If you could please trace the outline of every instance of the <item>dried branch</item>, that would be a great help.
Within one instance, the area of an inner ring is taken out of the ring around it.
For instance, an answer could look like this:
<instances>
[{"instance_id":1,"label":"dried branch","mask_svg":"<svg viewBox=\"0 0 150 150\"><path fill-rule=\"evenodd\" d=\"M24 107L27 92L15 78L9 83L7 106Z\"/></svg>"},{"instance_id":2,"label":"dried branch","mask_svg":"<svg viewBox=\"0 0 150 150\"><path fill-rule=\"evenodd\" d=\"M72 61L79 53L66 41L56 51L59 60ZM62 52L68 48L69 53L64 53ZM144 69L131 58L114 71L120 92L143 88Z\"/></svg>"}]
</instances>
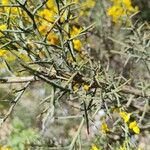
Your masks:
<instances>
[{"instance_id":1,"label":"dried branch","mask_svg":"<svg viewBox=\"0 0 150 150\"><path fill-rule=\"evenodd\" d=\"M17 103L21 98L21 97L24 93L28 86L29 86L30 82L27 82L23 89L19 92L18 96L12 101L12 104L7 113L0 121L0 125L2 125L2 122L3 124L6 120L12 113Z\"/></svg>"},{"instance_id":2,"label":"dried branch","mask_svg":"<svg viewBox=\"0 0 150 150\"><path fill-rule=\"evenodd\" d=\"M35 76L19 77L8 77L0 78L0 84L16 83L32 82L40 81L40 79L43 80L44 78L45 77L35 75ZM143 91L134 87L126 85L122 85L124 86L121 86L117 92L121 92L134 95L144 97L150 97L150 92L148 91L144 92L144 93L143 95ZM100 88L101 85L108 86L107 83L106 83L103 81L99 81L100 85L94 84L93 83L95 89L96 88ZM51 76L53 77L49 76L49 78L56 79L60 79L60 78L58 75L58 77L56 76L57 77ZM68 73L62 73L62 77L63 76L66 74L70 74ZM77 83L78 83L78 81L74 81ZM49 80L47 79L45 78L45 80ZM62 78L61 79L65 79L66 78ZM85 81L87 80L83 81L83 82L87 82Z\"/></svg>"}]
</instances>

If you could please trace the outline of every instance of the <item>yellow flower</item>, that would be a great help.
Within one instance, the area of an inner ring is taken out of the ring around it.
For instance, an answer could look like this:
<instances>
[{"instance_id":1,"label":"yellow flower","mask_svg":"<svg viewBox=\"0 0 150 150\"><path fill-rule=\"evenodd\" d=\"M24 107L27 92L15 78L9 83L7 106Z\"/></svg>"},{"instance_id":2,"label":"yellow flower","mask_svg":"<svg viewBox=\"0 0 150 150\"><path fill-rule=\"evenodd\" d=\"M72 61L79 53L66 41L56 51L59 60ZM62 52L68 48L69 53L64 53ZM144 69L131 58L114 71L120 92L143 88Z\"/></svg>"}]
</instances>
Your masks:
<instances>
[{"instance_id":1,"label":"yellow flower","mask_svg":"<svg viewBox=\"0 0 150 150\"><path fill-rule=\"evenodd\" d=\"M119 150L125 150L127 149L123 146L124 147L120 146Z\"/></svg>"},{"instance_id":2,"label":"yellow flower","mask_svg":"<svg viewBox=\"0 0 150 150\"><path fill-rule=\"evenodd\" d=\"M80 87L78 83L74 84L76 85L72 85L74 86L72 87L74 92L76 93L79 89Z\"/></svg>"},{"instance_id":3,"label":"yellow flower","mask_svg":"<svg viewBox=\"0 0 150 150\"><path fill-rule=\"evenodd\" d=\"M115 5L113 6L110 8L109 8L107 12L109 16L112 16L113 22L117 23L119 18L121 18L119 17L125 14L125 12L122 7Z\"/></svg>"},{"instance_id":4,"label":"yellow flower","mask_svg":"<svg viewBox=\"0 0 150 150\"><path fill-rule=\"evenodd\" d=\"M2 5L8 5L9 3L9 1L7 0L3 0L1 1ZM8 7L4 7L4 11L8 13L9 13L10 8Z\"/></svg>"},{"instance_id":5,"label":"yellow flower","mask_svg":"<svg viewBox=\"0 0 150 150\"><path fill-rule=\"evenodd\" d=\"M129 113L122 111L124 112L120 112L120 115L121 117L124 121L126 124L129 120L131 115L131 113Z\"/></svg>"},{"instance_id":6,"label":"yellow flower","mask_svg":"<svg viewBox=\"0 0 150 150\"><path fill-rule=\"evenodd\" d=\"M99 149L98 149L96 145L92 145L92 146L90 150L101 150Z\"/></svg>"},{"instance_id":7,"label":"yellow flower","mask_svg":"<svg viewBox=\"0 0 150 150\"><path fill-rule=\"evenodd\" d=\"M140 132L140 130L138 126L136 121L134 121L129 124L129 129L131 129L137 134L141 133Z\"/></svg>"},{"instance_id":8,"label":"yellow flower","mask_svg":"<svg viewBox=\"0 0 150 150\"><path fill-rule=\"evenodd\" d=\"M123 144L123 145L120 146L119 149L116 150L127 150L125 141Z\"/></svg>"},{"instance_id":9,"label":"yellow flower","mask_svg":"<svg viewBox=\"0 0 150 150\"><path fill-rule=\"evenodd\" d=\"M131 1L129 0L122 0L122 1L125 5L127 8L132 7Z\"/></svg>"},{"instance_id":10,"label":"yellow flower","mask_svg":"<svg viewBox=\"0 0 150 150\"><path fill-rule=\"evenodd\" d=\"M81 52L81 50L82 44L80 40L73 40L73 44L74 48L77 52Z\"/></svg>"},{"instance_id":11,"label":"yellow flower","mask_svg":"<svg viewBox=\"0 0 150 150\"><path fill-rule=\"evenodd\" d=\"M40 25L38 28L39 32L43 35L47 33L48 29L48 26L46 25Z\"/></svg>"},{"instance_id":12,"label":"yellow flower","mask_svg":"<svg viewBox=\"0 0 150 150\"><path fill-rule=\"evenodd\" d=\"M17 15L18 17L18 13L19 13L23 16L25 17L20 8L14 7L6 7L5 10L7 13L11 13L10 14L11 19L14 19Z\"/></svg>"},{"instance_id":13,"label":"yellow flower","mask_svg":"<svg viewBox=\"0 0 150 150\"><path fill-rule=\"evenodd\" d=\"M1 24L3 25L0 25L0 31L2 31L7 29L7 26L5 24ZM0 32L0 37L4 35Z\"/></svg>"},{"instance_id":14,"label":"yellow flower","mask_svg":"<svg viewBox=\"0 0 150 150\"><path fill-rule=\"evenodd\" d=\"M89 90L90 86L88 84L84 84L83 87L84 90L87 91Z\"/></svg>"},{"instance_id":15,"label":"yellow flower","mask_svg":"<svg viewBox=\"0 0 150 150\"><path fill-rule=\"evenodd\" d=\"M51 43L49 44L55 45L59 44L59 41L58 36L54 33L49 33L47 37L47 40Z\"/></svg>"},{"instance_id":16,"label":"yellow flower","mask_svg":"<svg viewBox=\"0 0 150 150\"><path fill-rule=\"evenodd\" d=\"M48 0L46 4L48 8L54 11L57 11L57 6L56 8L55 0Z\"/></svg>"},{"instance_id":17,"label":"yellow flower","mask_svg":"<svg viewBox=\"0 0 150 150\"><path fill-rule=\"evenodd\" d=\"M0 57L5 56L7 54L7 50L1 50L0 48Z\"/></svg>"},{"instance_id":18,"label":"yellow flower","mask_svg":"<svg viewBox=\"0 0 150 150\"><path fill-rule=\"evenodd\" d=\"M125 18L127 22L129 22L129 18L127 18L127 15L130 15L138 11L138 7L137 6L135 7L132 6L131 0L111 0L113 1L113 5L107 10L107 14L112 17L113 22L117 23Z\"/></svg>"},{"instance_id":19,"label":"yellow flower","mask_svg":"<svg viewBox=\"0 0 150 150\"><path fill-rule=\"evenodd\" d=\"M56 13L54 11L50 10L45 8L45 9L42 10L38 13L39 15L40 16L46 20L52 23L54 22L56 18L55 19Z\"/></svg>"},{"instance_id":20,"label":"yellow flower","mask_svg":"<svg viewBox=\"0 0 150 150\"><path fill-rule=\"evenodd\" d=\"M107 124L105 123L107 122L103 122L101 126L101 129L103 133L106 133L110 131Z\"/></svg>"},{"instance_id":21,"label":"yellow flower","mask_svg":"<svg viewBox=\"0 0 150 150\"><path fill-rule=\"evenodd\" d=\"M2 5L6 5L9 4L8 0L3 0L1 1Z\"/></svg>"},{"instance_id":22,"label":"yellow flower","mask_svg":"<svg viewBox=\"0 0 150 150\"><path fill-rule=\"evenodd\" d=\"M0 150L12 150L12 148L8 147L0 146Z\"/></svg>"},{"instance_id":23,"label":"yellow flower","mask_svg":"<svg viewBox=\"0 0 150 150\"><path fill-rule=\"evenodd\" d=\"M138 7L133 7L131 1L132 0L123 0L123 4L124 4L127 11L129 11L133 12L133 13L138 11Z\"/></svg>"},{"instance_id":24,"label":"yellow flower","mask_svg":"<svg viewBox=\"0 0 150 150\"><path fill-rule=\"evenodd\" d=\"M71 31L70 32L71 37L73 37L79 34L82 30L82 28L78 28L75 26L73 26Z\"/></svg>"}]
</instances>

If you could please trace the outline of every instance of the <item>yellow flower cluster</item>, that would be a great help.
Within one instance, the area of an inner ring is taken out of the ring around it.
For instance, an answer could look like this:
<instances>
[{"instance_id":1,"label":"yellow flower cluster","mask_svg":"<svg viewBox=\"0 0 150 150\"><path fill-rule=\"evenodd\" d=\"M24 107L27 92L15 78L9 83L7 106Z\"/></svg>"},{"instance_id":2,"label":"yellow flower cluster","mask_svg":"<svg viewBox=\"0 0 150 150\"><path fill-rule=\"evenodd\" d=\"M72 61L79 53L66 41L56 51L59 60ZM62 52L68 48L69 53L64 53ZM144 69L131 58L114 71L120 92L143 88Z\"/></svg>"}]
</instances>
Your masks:
<instances>
[{"instance_id":1,"label":"yellow flower cluster","mask_svg":"<svg viewBox=\"0 0 150 150\"><path fill-rule=\"evenodd\" d=\"M108 126L106 122L103 122L101 126L101 129L103 133L106 133L110 131L110 128L109 130Z\"/></svg>"},{"instance_id":2,"label":"yellow flower cluster","mask_svg":"<svg viewBox=\"0 0 150 150\"><path fill-rule=\"evenodd\" d=\"M126 147L124 146L120 146L119 150L126 150Z\"/></svg>"},{"instance_id":3,"label":"yellow flower cluster","mask_svg":"<svg viewBox=\"0 0 150 150\"><path fill-rule=\"evenodd\" d=\"M134 133L139 134L140 132L140 130L138 126L136 121L130 121L130 119L131 113L126 113L128 112L121 111L120 114L121 118L123 119L125 123L128 123L129 129L133 130Z\"/></svg>"},{"instance_id":4,"label":"yellow flower cluster","mask_svg":"<svg viewBox=\"0 0 150 150\"><path fill-rule=\"evenodd\" d=\"M2 5L6 5L10 2L8 0L1 0Z\"/></svg>"},{"instance_id":5,"label":"yellow flower cluster","mask_svg":"<svg viewBox=\"0 0 150 150\"><path fill-rule=\"evenodd\" d=\"M80 87L81 86L77 83L75 84L74 84L72 88L73 88L73 90L75 93L78 92L78 91Z\"/></svg>"},{"instance_id":6,"label":"yellow flower cluster","mask_svg":"<svg viewBox=\"0 0 150 150\"><path fill-rule=\"evenodd\" d=\"M1 25L0 26L0 31L3 31L7 29L7 26L3 24ZM0 32L0 37L4 35L2 34L4 33Z\"/></svg>"},{"instance_id":7,"label":"yellow flower cluster","mask_svg":"<svg viewBox=\"0 0 150 150\"><path fill-rule=\"evenodd\" d=\"M66 10L64 13L62 10L61 14L58 13L58 9L55 0L48 0L43 8L39 10L38 11L36 15L35 20L38 25L38 29L42 36L45 37L46 37L48 43L52 45L56 45L60 44L60 39L58 34L53 30L52 29L48 35L49 30L52 28L54 22L61 16L60 21L65 20L66 14ZM79 33L83 30L80 28L75 27L77 26L72 26L71 30L70 31L70 37L73 39L72 42L74 50L78 53L81 53L81 48L82 50L83 45L81 41L78 37ZM78 0L67 0L67 3L74 3L78 4L80 3L82 9L78 10L83 12L82 16L83 14L84 16L84 10L87 9L91 8L95 6L95 0L86 0L82 1ZM14 17L14 18L18 16L18 14L22 13L24 11L20 11L20 8L16 7L4 7L1 12L1 9L0 12L10 14L10 17ZM7 0L3 0L1 1L2 5L9 5L11 1ZM7 26L5 25L1 25L0 28L1 32L2 31L7 29ZM73 22L78 22L77 18L73 20ZM4 51L1 51L1 56L4 55ZM3 35L0 31L0 36L4 36ZM78 56L75 57L79 57L80 60L82 60L82 58ZM72 18L72 15L70 15L70 18ZM25 16L25 18L29 18L28 17ZM65 26L64 29L65 31ZM31 19L27 19L29 20Z\"/></svg>"},{"instance_id":8,"label":"yellow flower cluster","mask_svg":"<svg viewBox=\"0 0 150 150\"><path fill-rule=\"evenodd\" d=\"M79 83L75 83L77 84L74 84L72 88L73 88L73 90L75 93L79 91L79 90L82 85L82 89L87 92L88 90L89 92L90 86L90 85L86 83L85 83L81 85Z\"/></svg>"},{"instance_id":9,"label":"yellow flower cluster","mask_svg":"<svg viewBox=\"0 0 150 150\"><path fill-rule=\"evenodd\" d=\"M51 23L53 23L55 20L56 13L55 13L54 9L50 10L47 8L44 9L37 14L43 19ZM55 6L54 8L56 8Z\"/></svg>"},{"instance_id":10,"label":"yellow flower cluster","mask_svg":"<svg viewBox=\"0 0 150 150\"><path fill-rule=\"evenodd\" d=\"M127 149L131 150L132 149L127 148L125 142L124 142L122 146L121 146L116 150L129 150ZM136 150L142 150L139 146Z\"/></svg>"},{"instance_id":11,"label":"yellow flower cluster","mask_svg":"<svg viewBox=\"0 0 150 150\"><path fill-rule=\"evenodd\" d=\"M91 149L89 150L102 150L96 146L97 145L92 145Z\"/></svg>"},{"instance_id":12,"label":"yellow flower cluster","mask_svg":"<svg viewBox=\"0 0 150 150\"><path fill-rule=\"evenodd\" d=\"M23 12L19 10L22 10L18 7L2 7L4 8L0 9L0 16L1 14L1 13L5 13L9 14L9 18L13 18L14 19L16 17L18 17L18 13L23 16L25 17L26 16L27 18L27 14L25 13L21 13ZM1 0L1 4L4 5L9 5L10 3L10 1L8 0Z\"/></svg>"},{"instance_id":13,"label":"yellow flower cluster","mask_svg":"<svg viewBox=\"0 0 150 150\"><path fill-rule=\"evenodd\" d=\"M131 129L137 134L141 133L140 132L140 130L138 126L136 121L134 121L129 124L129 129Z\"/></svg>"},{"instance_id":14,"label":"yellow flower cluster","mask_svg":"<svg viewBox=\"0 0 150 150\"><path fill-rule=\"evenodd\" d=\"M0 49L0 57L5 56L7 54L7 50ZM7 26L2 24L1 26L0 24L0 31L2 31L6 30L7 28ZM3 35L3 34L4 33L0 32L0 37L4 36ZM1 45L0 44L0 46L1 46Z\"/></svg>"},{"instance_id":15,"label":"yellow flower cluster","mask_svg":"<svg viewBox=\"0 0 150 150\"><path fill-rule=\"evenodd\" d=\"M137 6L135 7L132 6L131 0L112 0L113 4L107 11L107 14L112 17L113 22L116 23L120 23L118 22L122 20L121 19L125 18L125 21L128 22L129 22L128 16L130 16L132 14L137 12L138 11L138 7Z\"/></svg>"},{"instance_id":16,"label":"yellow flower cluster","mask_svg":"<svg viewBox=\"0 0 150 150\"><path fill-rule=\"evenodd\" d=\"M0 57L2 57L6 55L7 53L7 51L5 50L0 49Z\"/></svg>"},{"instance_id":17,"label":"yellow flower cluster","mask_svg":"<svg viewBox=\"0 0 150 150\"><path fill-rule=\"evenodd\" d=\"M77 39L78 40L73 40L73 44L74 48L77 52L81 52L82 45L81 41Z\"/></svg>"},{"instance_id":18,"label":"yellow flower cluster","mask_svg":"<svg viewBox=\"0 0 150 150\"><path fill-rule=\"evenodd\" d=\"M91 88L90 87L88 84L84 84L83 87L84 90L87 91Z\"/></svg>"},{"instance_id":19,"label":"yellow flower cluster","mask_svg":"<svg viewBox=\"0 0 150 150\"><path fill-rule=\"evenodd\" d=\"M12 150L12 148L8 147L0 146L0 150Z\"/></svg>"},{"instance_id":20,"label":"yellow flower cluster","mask_svg":"<svg viewBox=\"0 0 150 150\"><path fill-rule=\"evenodd\" d=\"M127 124L128 128L134 132L135 134L139 134L140 133L140 129L136 121L131 119L131 113L128 113L124 111L120 111L117 109L115 109L114 112L118 114L119 114L123 121ZM107 124L105 120L104 119L101 125L101 131L104 133L109 133L110 131L110 129Z\"/></svg>"},{"instance_id":21,"label":"yellow flower cluster","mask_svg":"<svg viewBox=\"0 0 150 150\"><path fill-rule=\"evenodd\" d=\"M128 113L123 111L121 113L120 111L120 115L126 124L129 120L131 115L131 113Z\"/></svg>"},{"instance_id":22,"label":"yellow flower cluster","mask_svg":"<svg viewBox=\"0 0 150 150\"><path fill-rule=\"evenodd\" d=\"M35 21L39 22L39 24L38 29L42 36L48 35L47 36L47 40L50 44L55 45L56 45L60 42L59 41L57 34L52 31L47 35L47 33L52 26L55 20L57 19L58 15L57 16L58 12L57 7L56 8L55 0L48 0L46 4L46 7L43 9L39 11L38 10L38 14L39 18Z\"/></svg>"},{"instance_id":23,"label":"yellow flower cluster","mask_svg":"<svg viewBox=\"0 0 150 150\"><path fill-rule=\"evenodd\" d=\"M44 40L45 37L47 41L47 42L52 45L59 45L61 40L60 41L61 38L57 31L58 30L53 30L54 24L55 21L61 16L60 21L62 23L62 27L64 31L64 38L66 41L68 38L72 38L72 45L75 52L75 57L77 62L82 62L83 58L81 51L83 46L81 39L79 39L79 34L81 33L82 29L72 24L77 23L78 25L78 19L72 19L74 14L74 13L69 16L70 18L71 25L69 31L66 30L66 26L65 22L66 14L67 11L61 11L61 15L58 9L55 0L48 0L44 6L40 9L37 12L34 19L35 19L36 23L38 26L38 30L42 36ZM26 13L21 8L17 7L1 7L0 10L0 15L9 14L9 19L11 20L12 19L17 21L17 17L18 17L20 13L22 17L24 17L25 21L27 21L27 23L31 21ZM71 3L75 3L78 5L79 3L81 7L82 8L78 10L84 12L85 9L89 9L95 6L95 0L83 0L85 1L77 0L66 0L68 6ZM9 51L1 49L0 52L0 57L4 57L5 60L11 61L16 59ZM27 55L21 52L17 52L17 55L22 59L26 61L30 59ZM10 5L12 1L6 0L1 0L1 4L4 5ZM6 24L2 24L1 26L0 24L0 31L4 31L8 29ZM38 54L40 58L44 58L45 54L42 51ZM89 87L88 85L84 85L82 86L85 91L89 91ZM30 2L28 2L28 6L33 6L29 4L31 3ZM10 30L12 27L10 23L9 28ZM4 35L0 32L0 37ZM68 37L65 33L68 33ZM71 57L69 56L72 60L72 55ZM84 14L85 13L81 14L84 15ZM65 6L60 6L63 7ZM33 8L29 9L30 10ZM67 58L68 60L68 55Z\"/></svg>"},{"instance_id":24,"label":"yellow flower cluster","mask_svg":"<svg viewBox=\"0 0 150 150\"><path fill-rule=\"evenodd\" d=\"M77 28L76 26L73 26L71 31L70 32L70 36L73 37L78 35L82 30L82 28L81 27Z\"/></svg>"},{"instance_id":25,"label":"yellow flower cluster","mask_svg":"<svg viewBox=\"0 0 150 150\"><path fill-rule=\"evenodd\" d=\"M76 26L73 26L71 32L70 30L70 35L72 38L78 36L82 30L83 29L79 27L78 29ZM80 40L78 39L74 39L73 42L74 50L78 51L76 52L81 52L82 44Z\"/></svg>"},{"instance_id":26,"label":"yellow flower cluster","mask_svg":"<svg viewBox=\"0 0 150 150\"><path fill-rule=\"evenodd\" d=\"M45 8L39 11L38 10L38 15L41 17L37 19L40 21L38 21L40 25L38 27L39 30L42 35L44 36L51 27L55 21L59 16L58 10L56 6L55 0L48 0ZM81 52L82 44L82 43L79 39L75 38L72 37L74 37L78 36L78 34L83 30L80 28L75 27L77 26L73 26L70 32L70 33L71 38L73 38L73 46L75 51L77 52ZM51 30L52 34L49 34L47 39L50 44L58 44L59 42L59 38L57 34L52 31ZM95 6L95 1L93 0L86 0L79 3L81 4L81 8L85 9L83 8L91 8ZM73 0L73 1L68 0L67 2L69 3L70 2L78 3L81 1L77 0ZM66 13L65 15L65 11L64 13L60 19L60 21L64 20ZM72 17L71 15L70 18ZM81 11L83 10L79 10Z\"/></svg>"}]
</instances>

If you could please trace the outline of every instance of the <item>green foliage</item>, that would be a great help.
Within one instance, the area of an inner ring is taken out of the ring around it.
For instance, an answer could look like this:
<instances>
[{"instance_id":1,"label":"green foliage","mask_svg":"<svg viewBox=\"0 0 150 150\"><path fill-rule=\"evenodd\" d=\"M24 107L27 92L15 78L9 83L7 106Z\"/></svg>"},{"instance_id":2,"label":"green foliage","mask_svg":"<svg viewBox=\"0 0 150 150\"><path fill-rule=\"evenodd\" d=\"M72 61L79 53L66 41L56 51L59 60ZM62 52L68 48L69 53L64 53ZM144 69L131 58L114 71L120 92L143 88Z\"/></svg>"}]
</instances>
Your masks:
<instances>
[{"instance_id":1,"label":"green foliage","mask_svg":"<svg viewBox=\"0 0 150 150\"><path fill-rule=\"evenodd\" d=\"M28 147L30 147L30 143L31 144L37 141L39 137L38 133L36 132L38 131L36 131L31 128L26 128L24 123L20 120L17 118L15 118L12 123L12 125L13 131L11 133L9 138L8 139L8 145L12 147L13 149L14 150L23 150Z\"/></svg>"}]
</instances>

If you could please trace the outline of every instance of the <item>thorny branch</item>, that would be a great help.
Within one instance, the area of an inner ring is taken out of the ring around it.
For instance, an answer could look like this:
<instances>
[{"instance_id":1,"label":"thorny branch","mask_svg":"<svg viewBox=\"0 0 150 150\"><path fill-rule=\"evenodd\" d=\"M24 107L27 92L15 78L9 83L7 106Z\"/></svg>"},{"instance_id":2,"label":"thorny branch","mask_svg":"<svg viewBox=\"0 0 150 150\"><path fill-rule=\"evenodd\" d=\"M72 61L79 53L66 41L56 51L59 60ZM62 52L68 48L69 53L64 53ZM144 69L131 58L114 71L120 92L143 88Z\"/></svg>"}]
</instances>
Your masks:
<instances>
[{"instance_id":1,"label":"thorny branch","mask_svg":"<svg viewBox=\"0 0 150 150\"><path fill-rule=\"evenodd\" d=\"M38 75L35 74L35 76L18 77L6 77L0 78L0 84L4 84L17 83L32 82L34 82L38 81L43 80L43 78ZM127 85L125 85L121 87L118 91L119 92L127 93L128 94L132 94L137 96L146 97L150 97L150 93L149 91L145 91L143 95L143 91L140 90L140 89ZM108 86L107 83L106 83L103 81L99 81L100 85L100 86L95 83L97 82L93 83L93 88L101 88L101 85L106 86L104 87ZM55 76L50 76L48 77L52 79L50 80L55 79L60 79L60 77L59 76L53 77ZM66 73L64 72L62 76L62 78L64 74L68 74L70 73ZM83 82L86 82L86 79L84 79ZM77 83L80 81L74 81ZM49 81L47 81L47 82L51 82ZM113 88L112 90L114 90ZM45 79L46 80L46 77Z\"/></svg>"}]
</instances>

